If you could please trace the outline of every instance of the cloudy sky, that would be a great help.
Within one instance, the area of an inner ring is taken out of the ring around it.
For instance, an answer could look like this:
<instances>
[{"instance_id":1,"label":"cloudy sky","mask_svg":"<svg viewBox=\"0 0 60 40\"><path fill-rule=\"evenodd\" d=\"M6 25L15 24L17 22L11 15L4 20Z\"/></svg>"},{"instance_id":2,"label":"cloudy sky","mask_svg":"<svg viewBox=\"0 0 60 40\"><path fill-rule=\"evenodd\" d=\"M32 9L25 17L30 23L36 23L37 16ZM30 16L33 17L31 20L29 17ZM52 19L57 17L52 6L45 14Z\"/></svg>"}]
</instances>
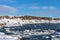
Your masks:
<instances>
[{"instance_id":1,"label":"cloudy sky","mask_svg":"<svg viewBox=\"0 0 60 40\"><path fill-rule=\"evenodd\" d=\"M18 16L21 15L19 16L26 15L38 16L42 16L55 17L60 17L60 0L0 0L0 15L14 15Z\"/></svg>"}]
</instances>

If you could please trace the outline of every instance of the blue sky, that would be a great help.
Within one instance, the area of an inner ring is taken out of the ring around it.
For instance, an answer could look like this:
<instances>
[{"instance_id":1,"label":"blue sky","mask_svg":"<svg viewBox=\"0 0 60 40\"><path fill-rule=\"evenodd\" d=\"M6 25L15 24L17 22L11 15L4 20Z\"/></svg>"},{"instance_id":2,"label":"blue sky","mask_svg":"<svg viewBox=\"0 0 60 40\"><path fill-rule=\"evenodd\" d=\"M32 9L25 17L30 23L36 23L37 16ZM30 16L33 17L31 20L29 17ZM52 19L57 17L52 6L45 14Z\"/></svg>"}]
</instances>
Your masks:
<instances>
[{"instance_id":1,"label":"blue sky","mask_svg":"<svg viewBox=\"0 0 60 40\"><path fill-rule=\"evenodd\" d=\"M13 15L19 16L26 15L39 16L52 17L60 17L60 0L0 0L0 15L10 15L15 16Z\"/></svg>"}]
</instances>

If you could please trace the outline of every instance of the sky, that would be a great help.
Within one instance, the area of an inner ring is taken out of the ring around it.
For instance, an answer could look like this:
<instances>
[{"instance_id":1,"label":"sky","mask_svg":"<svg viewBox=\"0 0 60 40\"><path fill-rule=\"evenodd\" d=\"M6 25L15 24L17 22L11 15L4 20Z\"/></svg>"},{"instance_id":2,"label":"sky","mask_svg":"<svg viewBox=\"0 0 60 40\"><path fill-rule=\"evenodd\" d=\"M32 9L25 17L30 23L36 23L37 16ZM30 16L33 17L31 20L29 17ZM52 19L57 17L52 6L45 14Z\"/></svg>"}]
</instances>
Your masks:
<instances>
[{"instance_id":1,"label":"sky","mask_svg":"<svg viewBox=\"0 0 60 40\"><path fill-rule=\"evenodd\" d=\"M60 18L60 0L0 0L0 15L5 15L18 16L28 15L29 16L38 16L51 17L56 17Z\"/></svg>"}]
</instances>

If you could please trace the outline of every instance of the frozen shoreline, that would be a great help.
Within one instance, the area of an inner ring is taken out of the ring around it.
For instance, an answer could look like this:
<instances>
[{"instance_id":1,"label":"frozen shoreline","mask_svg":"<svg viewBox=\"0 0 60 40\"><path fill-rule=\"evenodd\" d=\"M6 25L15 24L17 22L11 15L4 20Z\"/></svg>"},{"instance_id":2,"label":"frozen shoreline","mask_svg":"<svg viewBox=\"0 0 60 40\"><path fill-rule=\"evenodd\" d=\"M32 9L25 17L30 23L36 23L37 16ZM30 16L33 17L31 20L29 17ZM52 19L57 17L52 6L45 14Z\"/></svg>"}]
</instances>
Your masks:
<instances>
[{"instance_id":1,"label":"frozen shoreline","mask_svg":"<svg viewBox=\"0 0 60 40\"><path fill-rule=\"evenodd\" d=\"M55 24L55 23L60 23L60 20L57 19L54 20L54 19L45 18L45 19L33 19L34 17L31 17L32 19L29 19L30 18L29 16L26 17L24 16L24 17L20 18L19 17L17 18L15 17L15 18L11 17L10 18L6 18L5 17L0 19L0 27L3 27L3 26L20 26L24 24L37 24L37 23L54 23ZM24 19L28 17L28 19ZM12 18L11 20L10 18ZM22 18L24 18L23 20ZM38 18L38 17L35 17ZM25 17L25 18L24 17ZM41 17L40 18L41 18Z\"/></svg>"},{"instance_id":2,"label":"frozen shoreline","mask_svg":"<svg viewBox=\"0 0 60 40\"><path fill-rule=\"evenodd\" d=\"M29 24L40 23L60 23L60 20L50 20L52 21L46 20L35 20L37 19L28 20L16 19L0 19L0 26L17 26L25 24Z\"/></svg>"}]
</instances>

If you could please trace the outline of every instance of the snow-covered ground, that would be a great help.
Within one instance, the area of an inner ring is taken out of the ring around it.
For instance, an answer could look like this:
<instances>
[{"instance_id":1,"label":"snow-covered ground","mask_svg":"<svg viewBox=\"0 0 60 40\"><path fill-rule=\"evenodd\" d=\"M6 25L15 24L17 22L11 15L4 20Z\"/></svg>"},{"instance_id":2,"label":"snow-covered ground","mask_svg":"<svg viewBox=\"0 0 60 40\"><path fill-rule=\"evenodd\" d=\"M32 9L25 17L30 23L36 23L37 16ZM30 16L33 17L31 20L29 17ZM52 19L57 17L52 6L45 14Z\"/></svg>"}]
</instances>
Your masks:
<instances>
[{"instance_id":1,"label":"snow-covered ground","mask_svg":"<svg viewBox=\"0 0 60 40\"><path fill-rule=\"evenodd\" d=\"M16 36L5 35L4 33L0 32L0 40L19 40L17 36L15 37Z\"/></svg>"},{"instance_id":2,"label":"snow-covered ground","mask_svg":"<svg viewBox=\"0 0 60 40\"><path fill-rule=\"evenodd\" d=\"M5 19L0 19L0 27L5 26L17 26L25 24L29 24L40 23L60 23L60 20L49 20L39 19L41 20L36 19L26 20L18 18L13 19L9 19L3 18Z\"/></svg>"}]
</instances>

